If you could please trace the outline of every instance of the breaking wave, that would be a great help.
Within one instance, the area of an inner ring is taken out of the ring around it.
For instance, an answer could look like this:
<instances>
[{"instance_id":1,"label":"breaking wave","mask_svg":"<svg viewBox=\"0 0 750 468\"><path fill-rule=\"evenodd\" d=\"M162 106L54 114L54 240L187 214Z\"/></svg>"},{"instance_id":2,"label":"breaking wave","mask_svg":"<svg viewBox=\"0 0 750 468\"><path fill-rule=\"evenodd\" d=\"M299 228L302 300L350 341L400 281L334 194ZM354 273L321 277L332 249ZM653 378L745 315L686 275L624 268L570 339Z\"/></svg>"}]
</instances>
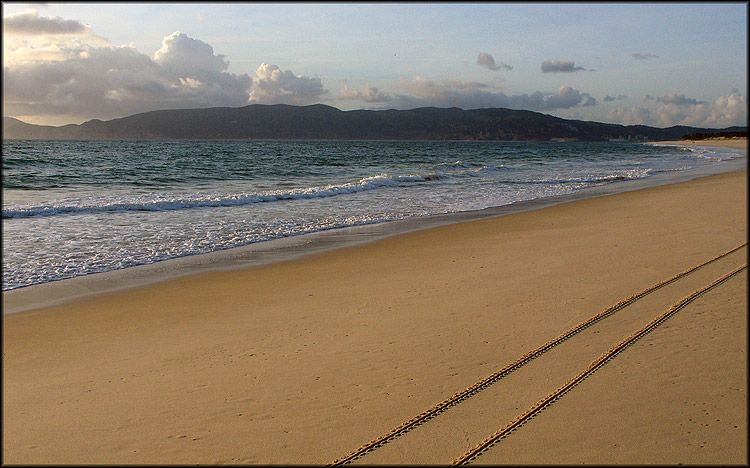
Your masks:
<instances>
[{"instance_id":1,"label":"breaking wave","mask_svg":"<svg viewBox=\"0 0 750 468\"><path fill-rule=\"evenodd\" d=\"M388 187L401 187L407 184L428 182L438 180L448 176L436 174L396 176L385 174L367 177L354 182L287 190L272 190L259 193L192 194L166 198L163 194L153 194L147 197L143 196L130 200L120 200L107 203L87 203L83 201L48 205L2 209L2 219L54 216L126 211L160 211L181 210L208 207L228 207L289 200L332 197Z\"/></svg>"}]
</instances>

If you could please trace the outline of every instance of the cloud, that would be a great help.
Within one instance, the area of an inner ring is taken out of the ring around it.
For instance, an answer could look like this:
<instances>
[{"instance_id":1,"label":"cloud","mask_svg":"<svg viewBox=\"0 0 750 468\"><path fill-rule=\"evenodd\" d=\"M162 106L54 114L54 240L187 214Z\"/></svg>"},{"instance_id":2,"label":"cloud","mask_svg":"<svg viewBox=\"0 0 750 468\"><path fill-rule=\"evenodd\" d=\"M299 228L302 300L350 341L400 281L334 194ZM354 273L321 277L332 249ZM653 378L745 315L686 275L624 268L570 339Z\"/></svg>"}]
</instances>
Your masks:
<instances>
[{"instance_id":1,"label":"cloud","mask_svg":"<svg viewBox=\"0 0 750 468\"><path fill-rule=\"evenodd\" d=\"M608 117L610 122L619 123L626 125L647 125L652 123L651 113L648 109L636 107L629 108L617 107L609 112Z\"/></svg>"},{"instance_id":2,"label":"cloud","mask_svg":"<svg viewBox=\"0 0 750 468\"><path fill-rule=\"evenodd\" d=\"M129 46L111 47L99 47L80 42L73 46L68 42L57 44L55 54L47 53L48 59L42 60L36 45L26 43L16 50L16 61L3 69L3 97L6 115L33 116L43 114L56 114L78 119L119 117L134 113L167 108L237 106L246 104L253 81L247 74L237 75L225 72L229 64L222 55L216 55L208 44L177 32L164 38L162 46L152 59ZM21 61L26 56L34 60Z\"/></svg>"},{"instance_id":3,"label":"cloud","mask_svg":"<svg viewBox=\"0 0 750 468\"><path fill-rule=\"evenodd\" d=\"M712 128L721 128L747 125L747 104L746 97L734 90L730 93L720 97L713 103L690 98L682 94L673 93L662 97L646 96L643 102L650 101L656 102L656 107L652 110L640 107L625 108L618 107L610 111L608 117L610 121L627 125L635 125L639 124L666 127L678 125Z\"/></svg>"},{"instance_id":4,"label":"cloud","mask_svg":"<svg viewBox=\"0 0 750 468\"><path fill-rule=\"evenodd\" d=\"M706 102L684 97L685 95L673 93L664 97L656 98L662 105L657 108L658 121L659 125L668 126L681 125L703 127L720 128L735 125L747 125L747 106L746 97L735 92L720 97L713 103Z\"/></svg>"},{"instance_id":5,"label":"cloud","mask_svg":"<svg viewBox=\"0 0 750 468\"><path fill-rule=\"evenodd\" d=\"M652 110L640 107L625 108L618 107L610 111L608 115L609 121L629 125L652 125L664 127L669 127L677 125L712 128L747 125L747 104L746 97L734 90L729 94L722 96L712 103L687 97L683 94L672 93L662 97L646 96L643 102L650 101L656 103L656 107Z\"/></svg>"},{"instance_id":6,"label":"cloud","mask_svg":"<svg viewBox=\"0 0 750 468\"><path fill-rule=\"evenodd\" d=\"M21 35L25 36L42 35L60 35L87 34L91 32L91 28L75 20L66 20L59 17L52 18L39 16L37 10L33 9L28 9L21 12L3 18L3 34Z\"/></svg>"},{"instance_id":7,"label":"cloud","mask_svg":"<svg viewBox=\"0 0 750 468\"><path fill-rule=\"evenodd\" d=\"M412 80L408 80L403 78L399 78L396 84L397 87L409 93L420 97L433 98L443 96L449 93L473 92L479 89L485 89L491 87L488 84L474 81L464 81L452 79L446 79L437 81L429 80L418 76Z\"/></svg>"},{"instance_id":8,"label":"cloud","mask_svg":"<svg viewBox=\"0 0 750 468\"><path fill-rule=\"evenodd\" d=\"M154 61L159 64L164 75L174 79L191 76L203 80L210 80L209 76L226 71L229 65L224 55L218 55L214 54L213 48L205 42L191 38L185 34L178 31L163 38L161 48L154 53Z\"/></svg>"},{"instance_id":9,"label":"cloud","mask_svg":"<svg viewBox=\"0 0 750 468\"><path fill-rule=\"evenodd\" d=\"M651 54L647 54L633 53L631 56L637 60L646 60L652 58L659 58L659 56Z\"/></svg>"},{"instance_id":10,"label":"cloud","mask_svg":"<svg viewBox=\"0 0 750 468\"><path fill-rule=\"evenodd\" d=\"M496 64L496 63L492 55L485 53L479 53L476 63L481 66L490 70L497 71L501 69L508 70L512 70L513 67L508 65L504 63Z\"/></svg>"},{"instance_id":11,"label":"cloud","mask_svg":"<svg viewBox=\"0 0 750 468\"><path fill-rule=\"evenodd\" d=\"M606 102L612 102L614 101L627 99L627 96L622 95L618 95L617 97L610 96L609 95L605 96L603 100Z\"/></svg>"},{"instance_id":12,"label":"cloud","mask_svg":"<svg viewBox=\"0 0 750 468\"><path fill-rule=\"evenodd\" d=\"M342 99L357 100L369 103L380 103L389 102L394 99L390 96L381 92L377 87L373 87L366 84L363 90L355 90L351 89L346 86L340 91L339 95Z\"/></svg>"},{"instance_id":13,"label":"cloud","mask_svg":"<svg viewBox=\"0 0 750 468\"><path fill-rule=\"evenodd\" d=\"M711 110L711 114L704 123L709 126L719 128L737 125L747 126L747 112L748 106L746 97L735 92L731 94L719 97L713 104Z\"/></svg>"},{"instance_id":14,"label":"cloud","mask_svg":"<svg viewBox=\"0 0 750 468\"><path fill-rule=\"evenodd\" d=\"M554 106L551 108L569 108L579 106L589 107L597 104L597 100L587 93L583 93L568 86L561 86L554 95L550 95L545 98L547 106Z\"/></svg>"},{"instance_id":15,"label":"cloud","mask_svg":"<svg viewBox=\"0 0 750 468\"><path fill-rule=\"evenodd\" d=\"M553 61L543 61L541 65L541 69L543 73L573 72L580 71L585 71L585 68L581 67L580 66L576 67L574 61L564 61L557 60Z\"/></svg>"},{"instance_id":16,"label":"cloud","mask_svg":"<svg viewBox=\"0 0 750 468\"><path fill-rule=\"evenodd\" d=\"M114 47L78 22L54 18L42 18L35 11L4 18L5 28L9 22L15 31L28 31L31 36L13 37L3 43L3 99L5 115L13 115L31 122L38 121L44 116L55 116L55 122L84 121L92 118L109 119L149 110L225 106L236 107L253 103L285 103L301 105L318 102L325 91L319 78L298 77L290 70L282 72L278 66L264 63L258 69L254 78L246 74L232 74L227 71L230 64L224 55L216 54L210 45L178 31L164 37L161 47L152 57L139 52L132 46ZM66 33L57 37L44 34L62 31ZM30 31L39 31L41 35L35 36Z\"/></svg>"},{"instance_id":17,"label":"cloud","mask_svg":"<svg viewBox=\"0 0 750 468\"><path fill-rule=\"evenodd\" d=\"M95 35L90 27L74 20L67 20L60 18L41 17L36 10L31 9L26 10L3 18L3 62L4 66L52 60L61 60L85 54L86 48L90 45L109 46L109 42L105 39Z\"/></svg>"},{"instance_id":18,"label":"cloud","mask_svg":"<svg viewBox=\"0 0 750 468\"><path fill-rule=\"evenodd\" d=\"M324 89L320 79L303 76L297 76L290 70L282 71L278 66L265 63L261 63L256 72L257 79L249 96L249 102L264 104L280 104L303 105L313 104L319 102L322 96L328 92Z\"/></svg>"},{"instance_id":19,"label":"cloud","mask_svg":"<svg viewBox=\"0 0 750 468\"><path fill-rule=\"evenodd\" d=\"M658 120L659 124L666 127L676 125L701 126L706 119L710 116L711 113L709 104L700 104L689 106L682 106L674 104L667 104L657 108Z\"/></svg>"},{"instance_id":20,"label":"cloud","mask_svg":"<svg viewBox=\"0 0 750 468\"><path fill-rule=\"evenodd\" d=\"M597 104L597 100L587 93L583 93L568 86L563 86L554 92L536 92L531 94L507 95L502 92L493 92L488 84L468 81L450 80L434 81L419 77L412 80L401 78L396 82L396 87L407 94L394 94L395 107L405 109L430 106L441 107L457 107L465 109L470 109L496 107L540 111L549 111L580 106L592 106Z\"/></svg>"},{"instance_id":21,"label":"cloud","mask_svg":"<svg viewBox=\"0 0 750 468\"><path fill-rule=\"evenodd\" d=\"M694 99L686 98L684 94L679 94L673 93L669 95L657 98L656 97L657 102L661 102L668 105L683 106L689 106L706 104L705 102L696 100Z\"/></svg>"}]
</instances>

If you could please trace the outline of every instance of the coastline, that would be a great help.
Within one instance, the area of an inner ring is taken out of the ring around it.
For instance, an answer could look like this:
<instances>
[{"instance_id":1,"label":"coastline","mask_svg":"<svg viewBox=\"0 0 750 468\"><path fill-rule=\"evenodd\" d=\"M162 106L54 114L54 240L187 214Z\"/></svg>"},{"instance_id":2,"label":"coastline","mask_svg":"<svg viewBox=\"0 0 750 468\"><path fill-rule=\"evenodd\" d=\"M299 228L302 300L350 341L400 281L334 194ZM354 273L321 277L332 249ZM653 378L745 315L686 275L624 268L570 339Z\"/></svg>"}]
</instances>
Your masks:
<instances>
[{"instance_id":1,"label":"coastline","mask_svg":"<svg viewBox=\"0 0 750 468\"><path fill-rule=\"evenodd\" d=\"M3 316L3 459L5 463L309 463L326 464L386 432L621 300L747 242L747 174L746 167L718 174L683 174L684 180L668 178L624 185L611 184L574 197L512 207L502 216L475 213L439 218L432 226L416 223L411 230L376 233L364 243L321 240L321 250L280 261L269 251L270 262L247 267L246 259L213 263L201 271L131 288L86 296L51 307ZM742 272L701 296L673 318L628 349L479 459L479 463L710 463L747 464L747 271ZM684 278L547 352L500 382L362 458L363 463L448 463L582 370L597 356L687 295L747 261L747 247Z\"/></svg>"},{"instance_id":2,"label":"coastline","mask_svg":"<svg viewBox=\"0 0 750 468\"><path fill-rule=\"evenodd\" d=\"M694 146L723 147L738 149L743 149L747 150L748 147L746 138L724 138L720 139L692 140L664 141L653 143L655 144L667 144L671 145Z\"/></svg>"}]
</instances>

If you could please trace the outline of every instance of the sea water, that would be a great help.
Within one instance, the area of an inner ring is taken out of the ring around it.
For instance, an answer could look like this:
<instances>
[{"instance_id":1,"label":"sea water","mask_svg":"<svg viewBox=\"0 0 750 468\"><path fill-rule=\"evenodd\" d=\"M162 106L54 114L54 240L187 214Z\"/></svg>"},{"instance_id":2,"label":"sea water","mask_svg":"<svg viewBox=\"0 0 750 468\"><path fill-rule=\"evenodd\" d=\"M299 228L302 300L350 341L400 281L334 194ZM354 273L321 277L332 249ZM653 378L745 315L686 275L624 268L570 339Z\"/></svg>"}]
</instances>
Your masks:
<instances>
[{"instance_id":1,"label":"sea water","mask_svg":"<svg viewBox=\"0 0 750 468\"><path fill-rule=\"evenodd\" d=\"M101 141L3 140L2 147L2 286L5 290L241 246L264 241L337 228L482 209L577 192L587 188L719 165L745 156L743 151L721 148L666 146L620 142L598 143L572 142L274 141L201 140L197 141Z\"/></svg>"}]
</instances>

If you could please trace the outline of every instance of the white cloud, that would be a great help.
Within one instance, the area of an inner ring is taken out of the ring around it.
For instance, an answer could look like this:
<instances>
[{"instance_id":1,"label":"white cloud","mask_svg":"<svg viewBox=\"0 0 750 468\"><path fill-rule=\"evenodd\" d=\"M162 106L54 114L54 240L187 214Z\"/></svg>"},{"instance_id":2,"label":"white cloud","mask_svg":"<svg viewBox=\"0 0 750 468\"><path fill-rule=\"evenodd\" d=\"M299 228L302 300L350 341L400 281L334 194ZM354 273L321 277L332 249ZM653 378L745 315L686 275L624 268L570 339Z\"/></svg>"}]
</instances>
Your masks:
<instances>
[{"instance_id":1,"label":"white cloud","mask_svg":"<svg viewBox=\"0 0 750 468\"><path fill-rule=\"evenodd\" d=\"M549 73L568 72L585 71L585 68L581 67L580 66L576 67L574 61L565 61L556 60L552 61L543 61L541 65L541 69L543 73Z\"/></svg>"},{"instance_id":2,"label":"white cloud","mask_svg":"<svg viewBox=\"0 0 750 468\"><path fill-rule=\"evenodd\" d=\"M747 125L747 111L748 107L746 97L735 92L731 94L719 97L712 106L711 114L706 121L705 125L712 127L720 128L737 125Z\"/></svg>"},{"instance_id":3,"label":"white cloud","mask_svg":"<svg viewBox=\"0 0 750 468\"><path fill-rule=\"evenodd\" d=\"M167 80L173 93L169 100L185 100L185 105L216 106L234 106L246 104L248 96L248 90L254 81L246 74L236 75L226 72L230 64L223 55L214 53L213 48L205 42L191 38L183 33L175 32L163 39L161 48L155 52L153 61L161 78Z\"/></svg>"},{"instance_id":4,"label":"white cloud","mask_svg":"<svg viewBox=\"0 0 750 468\"><path fill-rule=\"evenodd\" d=\"M487 53L479 53L476 63L481 66L490 70L497 71L501 69L508 70L512 70L513 67L504 63L496 64L493 56Z\"/></svg>"},{"instance_id":5,"label":"white cloud","mask_svg":"<svg viewBox=\"0 0 750 468\"><path fill-rule=\"evenodd\" d=\"M693 105L689 107L685 107L673 104L667 104L657 108L658 121L659 125L667 127L676 125L699 126L710 116L710 107L706 104Z\"/></svg>"},{"instance_id":6,"label":"white cloud","mask_svg":"<svg viewBox=\"0 0 750 468\"><path fill-rule=\"evenodd\" d=\"M282 72L277 66L263 63L258 70L256 80L245 74L228 73L229 62L224 55L216 54L210 45L178 31L165 37L159 50L151 57L141 53L131 46L114 47L77 21L42 17L34 10L4 18L4 29L26 36L4 36L3 98L5 114L36 122L44 115L57 115L56 121L81 121L93 118L108 119L157 109L248 105L252 102L302 104L316 103L325 92L319 78L296 76L289 70Z\"/></svg>"},{"instance_id":7,"label":"white cloud","mask_svg":"<svg viewBox=\"0 0 750 468\"><path fill-rule=\"evenodd\" d=\"M28 65L32 63L39 63L53 61L60 61L79 58L86 58L90 47L85 43L75 38L71 38L54 41L45 39L41 40L37 38L12 38L4 38L3 45L3 62L4 66L13 67L17 65Z\"/></svg>"},{"instance_id":8,"label":"white cloud","mask_svg":"<svg viewBox=\"0 0 750 468\"><path fill-rule=\"evenodd\" d=\"M3 72L3 98L6 115L30 117L42 114L67 115L70 119L109 118L120 117L134 113L167 108L237 106L246 104L252 80L247 74L236 75L225 72L228 65L223 56L214 54L209 45L179 33L165 37L163 45L153 59L128 46L115 47L109 46L99 47L80 41L74 46L69 42L45 45L42 54L37 47L26 45L28 50L19 51L15 61L5 65Z\"/></svg>"},{"instance_id":9,"label":"white cloud","mask_svg":"<svg viewBox=\"0 0 750 468\"><path fill-rule=\"evenodd\" d=\"M398 94L393 97L397 107L404 109L429 106L444 107L456 107L467 109L498 107L539 111L549 111L559 109L566 109L579 106L592 106L598 102L587 93L583 93L568 86L562 86L555 92L536 92L531 94L507 95L502 92L494 92L490 90L491 86L485 83L450 80L434 81L419 77L412 80L400 78L396 84L398 88L409 94Z\"/></svg>"},{"instance_id":10,"label":"white cloud","mask_svg":"<svg viewBox=\"0 0 750 468\"><path fill-rule=\"evenodd\" d=\"M652 124L651 114L648 109L636 107L629 108L617 107L609 112L608 117L610 122L619 123L625 125L648 125Z\"/></svg>"},{"instance_id":11,"label":"white cloud","mask_svg":"<svg viewBox=\"0 0 750 468\"><path fill-rule=\"evenodd\" d=\"M163 39L161 48L154 53L154 61L160 65L165 75L175 78L184 77L191 75L210 75L222 72L228 68L229 64L224 55L216 55L211 46L202 41L188 37L186 34L176 31Z\"/></svg>"},{"instance_id":12,"label":"white cloud","mask_svg":"<svg viewBox=\"0 0 750 468\"><path fill-rule=\"evenodd\" d=\"M710 103L689 98L682 94L673 93L667 96L656 98L662 104L657 110L659 124L665 126L681 125L703 127L719 128L736 125L747 125L747 106L746 97L735 92L719 97L714 103Z\"/></svg>"},{"instance_id":13,"label":"white cloud","mask_svg":"<svg viewBox=\"0 0 750 468\"><path fill-rule=\"evenodd\" d=\"M357 90L351 89L346 86L340 90L339 96L343 99L362 101L368 103L383 103L392 101L392 97L381 92L377 87L373 87L368 84L366 84L363 90Z\"/></svg>"},{"instance_id":14,"label":"white cloud","mask_svg":"<svg viewBox=\"0 0 750 468\"><path fill-rule=\"evenodd\" d=\"M85 57L87 49L93 44L101 46L109 46L108 41L94 34L90 27L74 20L66 20L59 18L40 17L36 10L29 9L3 18L3 65L7 66L57 60L65 60L78 57Z\"/></svg>"},{"instance_id":15,"label":"white cloud","mask_svg":"<svg viewBox=\"0 0 750 468\"><path fill-rule=\"evenodd\" d=\"M569 108L577 106L592 106L597 104L597 100L587 93L583 93L568 86L561 86L554 95L552 94L546 96L545 100L547 106L552 106L552 108Z\"/></svg>"},{"instance_id":16,"label":"white cloud","mask_svg":"<svg viewBox=\"0 0 750 468\"><path fill-rule=\"evenodd\" d=\"M610 121L627 125L654 125L662 127L669 127L677 125L712 128L721 128L747 125L747 103L746 98L735 90L731 93L720 97L713 103L702 101L687 97L683 94L672 93L666 96L656 97L648 96L644 101L651 101L657 104L653 111L642 107L634 107L630 108L618 107L609 112L608 117Z\"/></svg>"},{"instance_id":17,"label":"white cloud","mask_svg":"<svg viewBox=\"0 0 750 468\"><path fill-rule=\"evenodd\" d=\"M249 101L254 103L271 104L309 105L319 102L322 95L327 93L322 84L320 79L303 76L297 76L290 70L282 71L278 66L265 63L262 63L256 71L257 78L249 95Z\"/></svg>"},{"instance_id":18,"label":"white cloud","mask_svg":"<svg viewBox=\"0 0 750 468\"><path fill-rule=\"evenodd\" d=\"M396 84L398 88L416 96L426 98L438 98L450 93L459 93L465 91L473 92L479 89L487 88L489 85L479 82L455 80L443 80L437 81L429 80L418 76L412 80L408 80L403 78L399 78Z\"/></svg>"}]
</instances>

